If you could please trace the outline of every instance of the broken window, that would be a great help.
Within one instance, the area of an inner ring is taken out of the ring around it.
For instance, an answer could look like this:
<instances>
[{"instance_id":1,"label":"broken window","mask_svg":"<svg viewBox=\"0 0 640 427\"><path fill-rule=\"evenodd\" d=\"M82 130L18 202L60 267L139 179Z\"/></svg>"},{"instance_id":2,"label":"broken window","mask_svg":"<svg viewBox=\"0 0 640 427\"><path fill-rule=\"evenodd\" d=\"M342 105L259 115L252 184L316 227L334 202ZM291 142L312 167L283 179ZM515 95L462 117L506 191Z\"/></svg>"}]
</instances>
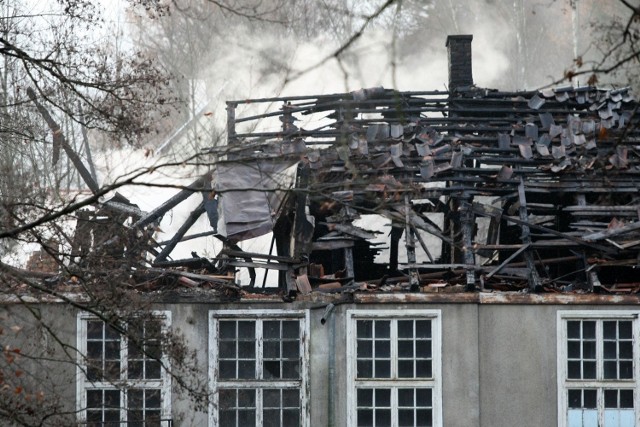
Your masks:
<instances>
[{"instance_id":1,"label":"broken window","mask_svg":"<svg viewBox=\"0 0 640 427\"><path fill-rule=\"evenodd\" d=\"M253 310L249 311L222 311L210 312L210 340L211 346L210 371L213 387L213 399L209 414L212 425L243 427L252 426L296 426L305 425L307 418L306 395L308 324L307 313L303 311L273 310Z\"/></svg>"},{"instance_id":2,"label":"broken window","mask_svg":"<svg viewBox=\"0 0 640 427\"><path fill-rule=\"evenodd\" d=\"M163 357L161 337L170 320L170 312L153 312L151 316L132 319L116 328L93 316L83 313L79 314L78 346L81 356L80 362L78 410L80 422L89 426L118 426L124 423L128 426L161 426L170 424L170 378L163 366L167 367L167 360Z\"/></svg>"},{"instance_id":3,"label":"broken window","mask_svg":"<svg viewBox=\"0 0 640 427\"><path fill-rule=\"evenodd\" d=\"M440 310L377 310L373 311L349 310L347 335L348 349L348 375L350 391L348 395L349 421L351 426L442 426L441 397Z\"/></svg>"},{"instance_id":4,"label":"broken window","mask_svg":"<svg viewBox=\"0 0 640 427\"><path fill-rule=\"evenodd\" d=\"M633 361L637 356L637 344L635 339L638 335L638 313L623 311L602 313L603 312L560 312L558 340L559 364L558 368L559 386L559 426L564 427L596 427L601 426L630 427L635 426L638 416L637 405L638 365Z\"/></svg>"}]
</instances>

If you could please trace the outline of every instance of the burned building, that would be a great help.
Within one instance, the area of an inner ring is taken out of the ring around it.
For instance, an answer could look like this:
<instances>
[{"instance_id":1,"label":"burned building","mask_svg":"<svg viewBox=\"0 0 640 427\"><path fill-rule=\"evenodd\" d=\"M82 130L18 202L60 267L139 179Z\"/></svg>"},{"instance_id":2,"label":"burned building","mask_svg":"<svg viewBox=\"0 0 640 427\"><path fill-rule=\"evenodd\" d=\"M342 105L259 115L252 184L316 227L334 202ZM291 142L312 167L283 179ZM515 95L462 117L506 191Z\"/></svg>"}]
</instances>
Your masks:
<instances>
[{"instance_id":1,"label":"burned building","mask_svg":"<svg viewBox=\"0 0 640 427\"><path fill-rule=\"evenodd\" d=\"M164 425L410 426L640 426L640 298L639 154L638 103L627 88L604 90L591 87L567 87L524 92L504 92L473 85L470 35L448 37L449 91L402 92L374 87L349 93L228 101L228 145L207 150L216 167L151 212L141 212L128 201L112 202L87 215L105 215L110 208L118 218L118 243L109 247L110 262L137 260L131 276L152 291L153 312L163 328L178 328L198 355L198 365L210 391L205 410L173 392L176 382L150 356L130 350L104 320L77 309L73 325L59 303L42 308L60 321L61 333L79 349L77 371L62 370L59 375L75 375L77 388L60 390L74 405L80 420L89 424L163 421ZM160 243L149 240L149 231L168 211L192 195L204 198L172 239ZM226 245L214 258L173 259L170 254L178 242L214 234ZM269 253L242 251L238 242L260 236L273 236ZM188 230L201 215L208 215L212 231L190 236ZM85 369L96 360L100 366L139 367L115 370L112 378ZM77 251L102 249L109 240L79 241ZM237 269L249 269L250 286L237 286ZM156 327L144 324L142 336Z\"/></svg>"},{"instance_id":2,"label":"burned building","mask_svg":"<svg viewBox=\"0 0 640 427\"><path fill-rule=\"evenodd\" d=\"M474 87L471 72L471 36L449 37L450 91L406 92L374 88L342 94L244 100L227 102L229 145L218 151L222 160L215 185L220 193L221 217L228 239L240 240L273 230L279 258L277 267L290 266L286 284L289 291L300 291L289 278L307 274L312 289L324 280L318 271L331 274L344 270L341 285L360 284L368 289L388 283L403 284L412 292L431 284L463 285L467 291L488 289L569 292L575 290L630 293L638 284L638 211L637 102L627 88L606 91L590 87L568 87L528 92L505 92ZM374 264L373 231L354 226L353 220L364 214L378 214L392 223L388 242L391 254L388 265ZM258 111L262 105L280 105L280 109L246 117L236 111L245 104ZM398 264L398 241L403 234L406 263ZM296 166L288 181L277 182L276 175ZM435 248L422 238L426 233L439 241ZM290 188L280 199L271 199L274 194ZM263 192L246 189L264 185Z\"/></svg>"}]
</instances>

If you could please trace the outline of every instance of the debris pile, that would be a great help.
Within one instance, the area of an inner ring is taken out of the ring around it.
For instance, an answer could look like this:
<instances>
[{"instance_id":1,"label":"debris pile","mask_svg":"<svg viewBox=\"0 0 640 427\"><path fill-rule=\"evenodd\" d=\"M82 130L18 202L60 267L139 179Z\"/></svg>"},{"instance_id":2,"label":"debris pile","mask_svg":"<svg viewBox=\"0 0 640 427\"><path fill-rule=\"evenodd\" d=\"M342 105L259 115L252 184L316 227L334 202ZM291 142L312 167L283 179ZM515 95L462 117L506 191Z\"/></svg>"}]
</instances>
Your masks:
<instances>
[{"instance_id":1,"label":"debris pile","mask_svg":"<svg viewBox=\"0 0 640 427\"><path fill-rule=\"evenodd\" d=\"M450 92L399 92L378 87L340 94L228 101L228 145L207 150L215 167L151 212L143 212L121 196L79 212L71 254L84 269L127 268L136 288L149 291L167 288L209 288L236 295L240 292L264 292L267 274L259 287L255 269L275 270L279 291L290 299L298 293L377 292L462 292L471 290L636 293L640 290L640 138L638 104L627 88L608 91L585 87L526 92L503 92L470 86ZM171 239L159 243L150 238L164 214L195 193L204 199ZM172 259L171 254L178 242L214 235L224 243L224 249L213 258ZM242 252L237 242L273 232L270 253ZM356 220L374 213L392 225L389 235L363 228ZM189 228L205 213L212 227L209 232L187 235ZM233 281L238 268L249 268L251 284L241 289ZM96 194L97 184L88 172L82 175ZM375 261L388 249L388 262ZM75 155L77 167L86 170Z\"/></svg>"}]
</instances>

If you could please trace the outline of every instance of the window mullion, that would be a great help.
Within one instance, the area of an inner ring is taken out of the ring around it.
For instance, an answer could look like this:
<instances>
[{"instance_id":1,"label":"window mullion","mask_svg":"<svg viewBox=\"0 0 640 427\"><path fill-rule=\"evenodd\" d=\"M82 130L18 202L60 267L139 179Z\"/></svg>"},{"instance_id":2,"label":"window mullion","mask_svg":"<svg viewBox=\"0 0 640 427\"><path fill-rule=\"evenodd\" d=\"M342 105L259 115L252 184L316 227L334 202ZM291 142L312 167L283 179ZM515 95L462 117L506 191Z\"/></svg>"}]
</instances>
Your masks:
<instances>
[{"instance_id":1,"label":"window mullion","mask_svg":"<svg viewBox=\"0 0 640 427\"><path fill-rule=\"evenodd\" d=\"M261 319L255 319L255 327L256 357L255 364L256 362L256 379L259 380L263 379L263 323Z\"/></svg>"},{"instance_id":2,"label":"window mullion","mask_svg":"<svg viewBox=\"0 0 640 427\"><path fill-rule=\"evenodd\" d=\"M391 372L391 376L390 380L398 380L398 373L397 369L398 363L398 340L397 323L397 319L391 319L390 336L390 340Z\"/></svg>"},{"instance_id":3,"label":"window mullion","mask_svg":"<svg viewBox=\"0 0 640 427\"><path fill-rule=\"evenodd\" d=\"M391 391L391 427L397 427L399 423L398 416L398 387L393 385L389 384Z\"/></svg>"},{"instance_id":4,"label":"window mullion","mask_svg":"<svg viewBox=\"0 0 640 427\"><path fill-rule=\"evenodd\" d=\"M263 388L261 387L257 387L256 392L256 425L259 426L263 426Z\"/></svg>"},{"instance_id":5,"label":"window mullion","mask_svg":"<svg viewBox=\"0 0 640 427\"><path fill-rule=\"evenodd\" d=\"M603 324L602 320L597 320L596 323L596 380L601 382L604 378L604 361L603 349L604 345L603 340Z\"/></svg>"},{"instance_id":6,"label":"window mullion","mask_svg":"<svg viewBox=\"0 0 640 427\"><path fill-rule=\"evenodd\" d=\"M598 387L597 392L597 406L598 424L599 426L603 426L605 425L604 420L604 387ZM599 325L602 322L598 322Z\"/></svg>"}]
</instances>

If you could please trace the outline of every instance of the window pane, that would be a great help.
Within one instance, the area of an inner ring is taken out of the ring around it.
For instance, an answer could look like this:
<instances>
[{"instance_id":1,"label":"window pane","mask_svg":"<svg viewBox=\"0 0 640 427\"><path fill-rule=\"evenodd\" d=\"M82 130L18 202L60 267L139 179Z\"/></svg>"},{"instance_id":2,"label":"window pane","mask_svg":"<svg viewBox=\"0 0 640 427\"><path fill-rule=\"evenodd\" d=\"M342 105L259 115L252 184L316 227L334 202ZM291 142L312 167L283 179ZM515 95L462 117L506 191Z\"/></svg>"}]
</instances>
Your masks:
<instances>
[{"instance_id":1,"label":"window pane","mask_svg":"<svg viewBox=\"0 0 640 427\"><path fill-rule=\"evenodd\" d=\"M221 341L219 345L219 357L224 358L234 358L237 356L236 351L236 342L234 341Z\"/></svg>"},{"instance_id":2,"label":"window pane","mask_svg":"<svg viewBox=\"0 0 640 427\"><path fill-rule=\"evenodd\" d=\"M219 327L220 339L236 339L236 321L219 321Z\"/></svg>"},{"instance_id":3,"label":"window pane","mask_svg":"<svg viewBox=\"0 0 640 427\"><path fill-rule=\"evenodd\" d=\"M620 365L619 378L622 379L632 379L633 377L633 363L630 361L621 361L619 365Z\"/></svg>"},{"instance_id":4,"label":"window pane","mask_svg":"<svg viewBox=\"0 0 640 427\"><path fill-rule=\"evenodd\" d=\"M146 391L145 402L145 406L148 408L160 408L161 406L161 391L158 389L147 389Z\"/></svg>"},{"instance_id":5,"label":"window pane","mask_svg":"<svg viewBox=\"0 0 640 427\"><path fill-rule=\"evenodd\" d=\"M92 339L103 340L103 332L104 322L97 320L88 320L87 323L87 338Z\"/></svg>"},{"instance_id":6,"label":"window pane","mask_svg":"<svg viewBox=\"0 0 640 427\"><path fill-rule=\"evenodd\" d=\"M255 409L251 409L253 410L239 410L238 413L238 425L244 427L250 427L255 426Z\"/></svg>"},{"instance_id":7,"label":"window pane","mask_svg":"<svg viewBox=\"0 0 640 427\"><path fill-rule=\"evenodd\" d=\"M358 409L357 412L357 426L368 427L373 426L373 410L369 409Z\"/></svg>"},{"instance_id":8,"label":"window pane","mask_svg":"<svg viewBox=\"0 0 640 427\"><path fill-rule=\"evenodd\" d=\"M103 345L102 341L91 341L87 342L87 357L93 359L101 359L103 356Z\"/></svg>"},{"instance_id":9,"label":"window pane","mask_svg":"<svg viewBox=\"0 0 640 427\"><path fill-rule=\"evenodd\" d=\"M399 426L402 427L412 427L416 425L414 419L414 410L406 410L400 409L398 412L398 418Z\"/></svg>"},{"instance_id":10,"label":"window pane","mask_svg":"<svg viewBox=\"0 0 640 427\"><path fill-rule=\"evenodd\" d=\"M245 379L250 379L255 378L255 361L251 360L247 361L246 360L242 360L238 362L238 378Z\"/></svg>"},{"instance_id":11,"label":"window pane","mask_svg":"<svg viewBox=\"0 0 640 427\"><path fill-rule=\"evenodd\" d=\"M389 389L375 389L375 406L378 407L390 407L391 397L391 390Z\"/></svg>"},{"instance_id":12,"label":"window pane","mask_svg":"<svg viewBox=\"0 0 640 427\"><path fill-rule=\"evenodd\" d=\"M606 339L611 339L615 340L617 337L617 322L615 321L604 321L603 324L603 338Z\"/></svg>"},{"instance_id":13,"label":"window pane","mask_svg":"<svg viewBox=\"0 0 640 427\"><path fill-rule=\"evenodd\" d=\"M376 427L380 426L381 427L391 426L391 410L376 410L375 413L375 423Z\"/></svg>"},{"instance_id":14,"label":"window pane","mask_svg":"<svg viewBox=\"0 0 640 427\"><path fill-rule=\"evenodd\" d=\"M583 358L586 359L595 359L596 355L596 345L595 341L584 341L583 344Z\"/></svg>"},{"instance_id":15,"label":"window pane","mask_svg":"<svg viewBox=\"0 0 640 427\"><path fill-rule=\"evenodd\" d=\"M620 408L633 408L634 406L633 395L633 390L620 390Z\"/></svg>"},{"instance_id":16,"label":"window pane","mask_svg":"<svg viewBox=\"0 0 640 427\"><path fill-rule=\"evenodd\" d=\"M283 357L290 359L299 358L300 345L298 340L294 341L282 341L282 353Z\"/></svg>"},{"instance_id":17,"label":"window pane","mask_svg":"<svg viewBox=\"0 0 640 427\"><path fill-rule=\"evenodd\" d=\"M389 358L391 354L390 351L390 342L388 341L384 341L376 340L375 343L375 357L378 358Z\"/></svg>"},{"instance_id":18,"label":"window pane","mask_svg":"<svg viewBox=\"0 0 640 427\"><path fill-rule=\"evenodd\" d=\"M619 342L619 357L622 359L632 359L633 357L633 346L632 341L623 341Z\"/></svg>"},{"instance_id":19,"label":"window pane","mask_svg":"<svg viewBox=\"0 0 640 427\"><path fill-rule=\"evenodd\" d=\"M266 339L280 338L280 321L263 321L263 337Z\"/></svg>"},{"instance_id":20,"label":"window pane","mask_svg":"<svg viewBox=\"0 0 640 427\"><path fill-rule=\"evenodd\" d=\"M413 328L414 328L414 320L397 320L398 336L400 338L411 338L415 337Z\"/></svg>"},{"instance_id":21,"label":"window pane","mask_svg":"<svg viewBox=\"0 0 640 427\"><path fill-rule=\"evenodd\" d=\"M409 407L413 407L415 403L414 400L414 389L399 389L398 392L398 402L399 406Z\"/></svg>"},{"instance_id":22,"label":"window pane","mask_svg":"<svg viewBox=\"0 0 640 427\"><path fill-rule=\"evenodd\" d=\"M296 389L285 389L282 391L283 397L283 407L300 407L300 391Z\"/></svg>"},{"instance_id":23,"label":"window pane","mask_svg":"<svg viewBox=\"0 0 640 427\"><path fill-rule=\"evenodd\" d=\"M595 379L596 377L596 363L594 362L584 362L583 365L583 378L586 379Z\"/></svg>"},{"instance_id":24,"label":"window pane","mask_svg":"<svg viewBox=\"0 0 640 427\"><path fill-rule=\"evenodd\" d=\"M263 401L264 407L280 407L280 389L267 389L263 391Z\"/></svg>"},{"instance_id":25,"label":"window pane","mask_svg":"<svg viewBox=\"0 0 640 427\"><path fill-rule=\"evenodd\" d=\"M569 361L568 364L568 378L573 379L580 379L581 377L581 363L576 361Z\"/></svg>"},{"instance_id":26,"label":"window pane","mask_svg":"<svg viewBox=\"0 0 640 427\"><path fill-rule=\"evenodd\" d=\"M142 379L143 377L143 362L141 361L129 361L128 364L128 378L131 379Z\"/></svg>"},{"instance_id":27,"label":"window pane","mask_svg":"<svg viewBox=\"0 0 640 427\"><path fill-rule=\"evenodd\" d=\"M372 338L373 336L373 321L369 320L361 320L357 321L357 337L360 338Z\"/></svg>"},{"instance_id":28,"label":"window pane","mask_svg":"<svg viewBox=\"0 0 640 427\"><path fill-rule=\"evenodd\" d=\"M219 360L219 374L220 378L225 379L230 379L236 377L236 363L233 361L227 361Z\"/></svg>"},{"instance_id":29,"label":"window pane","mask_svg":"<svg viewBox=\"0 0 640 427\"><path fill-rule=\"evenodd\" d=\"M373 348L372 341L368 341L358 340L357 343L357 357L360 358L366 357L369 358L373 356Z\"/></svg>"},{"instance_id":30,"label":"window pane","mask_svg":"<svg viewBox=\"0 0 640 427\"><path fill-rule=\"evenodd\" d=\"M398 356L400 357L409 358L413 358L414 356L414 342L412 341L404 341L404 340L398 342Z\"/></svg>"},{"instance_id":31,"label":"window pane","mask_svg":"<svg viewBox=\"0 0 640 427\"><path fill-rule=\"evenodd\" d=\"M391 364L389 360L377 360L374 362L375 370L375 378L390 378L391 373L390 368Z\"/></svg>"},{"instance_id":32,"label":"window pane","mask_svg":"<svg viewBox=\"0 0 640 427\"><path fill-rule=\"evenodd\" d=\"M580 390L568 390L568 407L571 408L582 408L582 391Z\"/></svg>"},{"instance_id":33,"label":"window pane","mask_svg":"<svg viewBox=\"0 0 640 427\"><path fill-rule=\"evenodd\" d=\"M255 339L250 341L238 341L238 357L245 359L253 359L255 356Z\"/></svg>"},{"instance_id":34,"label":"window pane","mask_svg":"<svg viewBox=\"0 0 640 427\"><path fill-rule=\"evenodd\" d=\"M101 408L103 404L102 399L102 390L87 390L87 408Z\"/></svg>"},{"instance_id":35,"label":"window pane","mask_svg":"<svg viewBox=\"0 0 640 427\"><path fill-rule=\"evenodd\" d=\"M417 406L424 407L432 407L432 389L428 388L420 388L416 390L416 398Z\"/></svg>"},{"instance_id":36,"label":"window pane","mask_svg":"<svg viewBox=\"0 0 640 427\"><path fill-rule=\"evenodd\" d=\"M431 338L431 320L417 320L415 321L416 327L416 335L415 333L416 338Z\"/></svg>"},{"instance_id":37,"label":"window pane","mask_svg":"<svg viewBox=\"0 0 640 427\"><path fill-rule=\"evenodd\" d=\"M106 361L104 365L105 368L104 373L104 379L114 381L120 379L120 361Z\"/></svg>"},{"instance_id":38,"label":"window pane","mask_svg":"<svg viewBox=\"0 0 640 427\"><path fill-rule=\"evenodd\" d=\"M299 321L282 321L282 338L299 338L300 334L300 330Z\"/></svg>"},{"instance_id":39,"label":"window pane","mask_svg":"<svg viewBox=\"0 0 640 427\"><path fill-rule=\"evenodd\" d=\"M132 425L139 426L143 426L144 416L144 414L142 410L128 410L127 413L127 427L131 426Z\"/></svg>"},{"instance_id":40,"label":"window pane","mask_svg":"<svg viewBox=\"0 0 640 427\"><path fill-rule=\"evenodd\" d=\"M357 406L360 407L372 407L373 405L373 389L358 389L357 392Z\"/></svg>"},{"instance_id":41,"label":"window pane","mask_svg":"<svg viewBox=\"0 0 640 427\"><path fill-rule=\"evenodd\" d=\"M263 427L282 427L283 425L281 418L281 413L280 409L264 409L263 412Z\"/></svg>"},{"instance_id":42,"label":"window pane","mask_svg":"<svg viewBox=\"0 0 640 427\"><path fill-rule=\"evenodd\" d=\"M584 408L589 408L593 409L597 407L597 390L591 389L585 389L584 391L583 389L584 401Z\"/></svg>"},{"instance_id":43,"label":"window pane","mask_svg":"<svg viewBox=\"0 0 640 427\"><path fill-rule=\"evenodd\" d=\"M632 322L630 321L619 321L618 324L618 328L619 338L622 339L632 339Z\"/></svg>"},{"instance_id":44,"label":"window pane","mask_svg":"<svg viewBox=\"0 0 640 427\"><path fill-rule=\"evenodd\" d=\"M604 390L604 396L605 408L618 408L618 390Z\"/></svg>"},{"instance_id":45,"label":"window pane","mask_svg":"<svg viewBox=\"0 0 640 427\"><path fill-rule=\"evenodd\" d=\"M145 345L146 357L147 358L156 359L160 359L162 356L162 349L159 341L153 341L151 342L147 341Z\"/></svg>"},{"instance_id":46,"label":"window pane","mask_svg":"<svg viewBox=\"0 0 640 427\"><path fill-rule=\"evenodd\" d=\"M279 358L280 356L280 342L275 341L277 342L269 341L271 342L264 342L263 345L263 353L265 358Z\"/></svg>"},{"instance_id":47,"label":"window pane","mask_svg":"<svg viewBox=\"0 0 640 427\"><path fill-rule=\"evenodd\" d=\"M572 338L577 339L581 338L580 329L580 321L568 321L567 324L567 330L568 338Z\"/></svg>"},{"instance_id":48,"label":"window pane","mask_svg":"<svg viewBox=\"0 0 640 427\"><path fill-rule=\"evenodd\" d=\"M617 349L616 342L614 341L604 341L603 346L604 358L607 359L616 359L617 355Z\"/></svg>"},{"instance_id":49,"label":"window pane","mask_svg":"<svg viewBox=\"0 0 640 427\"><path fill-rule=\"evenodd\" d=\"M290 426L295 427L300 425L300 413L299 409L284 409L282 412L282 426Z\"/></svg>"},{"instance_id":50,"label":"window pane","mask_svg":"<svg viewBox=\"0 0 640 427\"><path fill-rule=\"evenodd\" d=\"M357 363L357 372L356 376L359 378L372 378L373 376L373 362L369 360L358 360Z\"/></svg>"},{"instance_id":51,"label":"window pane","mask_svg":"<svg viewBox=\"0 0 640 427\"><path fill-rule=\"evenodd\" d=\"M379 321L375 321L375 337L378 338L389 338L390 336L390 326L391 322L389 321L385 321L377 320Z\"/></svg>"},{"instance_id":52,"label":"window pane","mask_svg":"<svg viewBox=\"0 0 640 427\"><path fill-rule=\"evenodd\" d=\"M238 407L244 407L248 408L255 407L255 390L249 389L238 389Z\"/></svg>"},{"instance_id":53,"label":"window pane","mask_svg":"<svg viewBox=\"0 0 640 427\"><path fill-rule=\"evenodd\" d=\"M236 412L234 411L226 411L223 410L219 411L219 424L222 426L236 426Z\"/></svg>"},{"instance_id":54,"label":"window pane","mask_svg":"<svg viewBox=\"0 0 640 427\"><path fill-rule=\"evenodd\" d=\"M433 416L432 409L428 409L426 410L417 410L416 413L416 426L421 427L432 427L433 425Z\"/></svg>"},{"instance_id":55,"label":"window pane","mask_svg":"<svg viewBox=\"0 0 640 427\"><path fill-rule=\"evenodd\" d=\"M614 360L613 362L609 361L605 361L604 364L604 378L607 379L616 379L618 378L617 371L617 364Z\"/></svg>"},{"instance_id":56,"label":"window pane","mask_svg":"<svg viewBox=\"0 0 640 427\"><path fill-rule=\"evenodd\" d=\"M416 357L432 358L431 344L431 340L417 340L416 343Z\"/></svg>"},{"instance_id":57,"label":"window pane","mask_svg":"<svg viewBox=\"0 0 640 427\"><path fill-rule=\"evenodd\" d=\"M568 341L567 352L568 357L571 358L575 359L580 358L581 353L580 350L580 342L578 341Z\"/></svg>"},{"instance_id":58,"label":"window pane","mask_svg":"<svg viewBox=\"0 0 640 427\"><path fill-rule=\"evenodd\" d=\"M595 338L595 326L596 322L594 321L583 321L583 339L591 339Z\"/></svg>"},{"instance_id":59,"label":"window pane","mask_svg":"<svg viewBox=\"0 0 640 427\"><path fill-rule=\"evenodd\" d=\"M280 366L280 362L276 361L265 361L263 365L263 370L264 378L266 379L281 378Z\"/></svg>"},{"instance_id":60,"label":"window pane","mask_svg":"<svg viewBox=\"0 0 640 427\"><path fill-rule=\"evenodd\" d=\"M161 377L161 366L160 362L156 361L147 361L146 366L145 379L160 379Z\"/></svg>"},{"instance_id":61,"label":"window pane","mask_svg":"<svg viewBox=\"0 0 640 427\"><path fill-rule=\"evenodd\" d=\"M236 408L236 389L220 389L218 395L218 402L219 406L222 410L230 408Z\"/></svg>"},{"instance_id":62,"label":"window pane","mask_svg":"<svg viewBox=\"0 0 640 427\"><path fill-rule=\"evenodd\" d=\"M416 363L416 378L432 378L432 364L431 360L417 360Z\"/></svg>"},{"instance_id":63,"label":"window pane","mask_svg":"<svg viewBox=\"0 0 640 427\"><path fill-rule=\"evenodd\" d=\"M398 376L401 378L413 378L414 376L414 361L412 360L399 360L398 363Z\"/></svg>"},{"instance_id":64,"label":"window pane","mask_svg":"<svg viewBox=\"0 0 640 427\"><path fill-rule=\"evenodd\" d=\"M282 362L282 379L299 379L300 377L299 361L286 361Z\"/></svg>"},{"instance_id":65,"label":"window pane","mask_svg":"<svg viewBox=\"0 0 640 427\"><path fill-rule=\"evenodd\" d=\"M243 339L241 338L246 338L255 339L255 321L238 321L238 338Z\"/></svg>"}]
</instances>

